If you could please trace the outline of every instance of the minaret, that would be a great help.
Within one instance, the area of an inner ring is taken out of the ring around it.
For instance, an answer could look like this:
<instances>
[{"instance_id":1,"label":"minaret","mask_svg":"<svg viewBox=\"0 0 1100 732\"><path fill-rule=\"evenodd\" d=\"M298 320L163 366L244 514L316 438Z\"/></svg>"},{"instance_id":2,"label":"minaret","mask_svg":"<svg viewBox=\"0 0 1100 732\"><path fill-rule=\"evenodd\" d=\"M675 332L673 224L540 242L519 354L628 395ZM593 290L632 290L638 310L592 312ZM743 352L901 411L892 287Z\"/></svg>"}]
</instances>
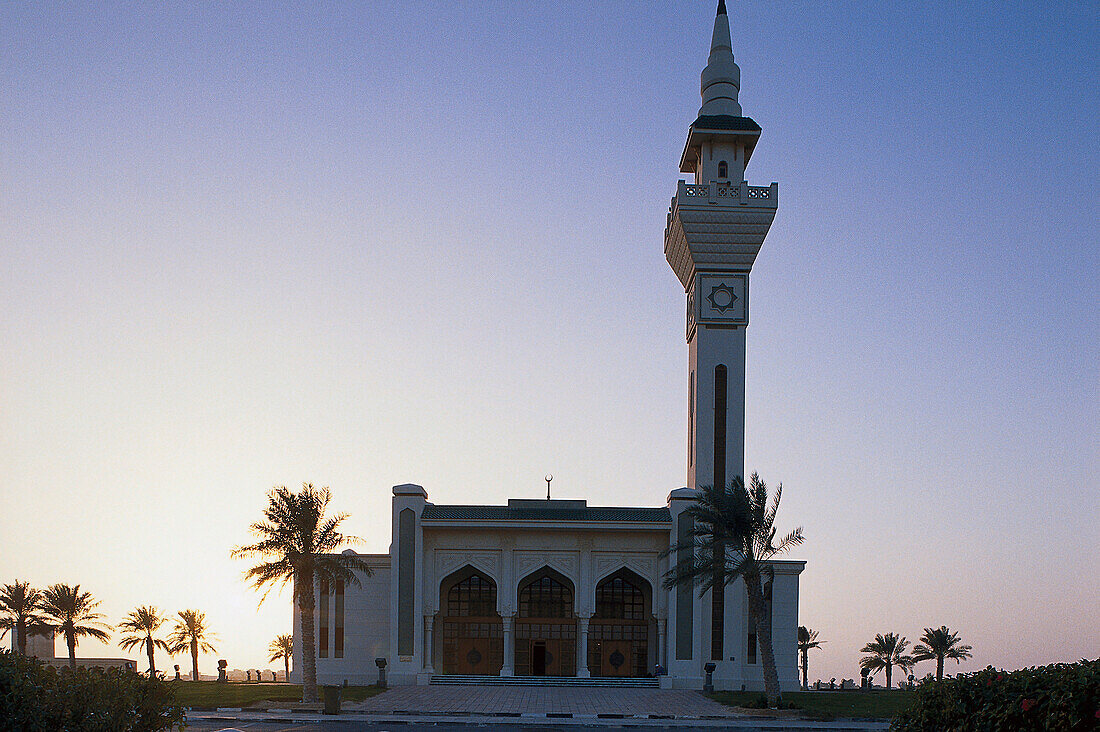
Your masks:
<instances>
[{"instance_id":1,"label":"minaret","mask_svg":"<svg viewBox=\"0 0 1100 732\"><path fill-rule=\"evenodd\" d=\"M669 212L665 234L665 257L684 287L687 298L686 336L689 349L689 423L688 488L713 484L727 485L732 478L744 475L745 357L750 270L777 211L778 184L767 187L748 186L743 174L762 130L753 120L743 115L738 99L741 72L734 60L724 0L719 1L708 62L701 75L702 105L697 119L691 125L680 163L680 173L694 175L693 182L680 181Z\"/></svg>"}]
</instances>

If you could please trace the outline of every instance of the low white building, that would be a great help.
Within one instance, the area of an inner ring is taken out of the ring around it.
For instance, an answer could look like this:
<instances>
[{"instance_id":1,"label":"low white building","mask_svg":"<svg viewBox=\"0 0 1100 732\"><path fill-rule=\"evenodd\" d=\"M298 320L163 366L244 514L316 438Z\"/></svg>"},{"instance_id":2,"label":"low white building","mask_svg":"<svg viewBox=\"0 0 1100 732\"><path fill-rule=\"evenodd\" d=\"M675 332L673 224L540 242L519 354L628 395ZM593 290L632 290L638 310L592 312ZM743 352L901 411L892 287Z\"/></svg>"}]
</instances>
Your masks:
<instances>
[{"instance_id":1,"label":"low white building","mask_svg":"<svg viewBox=\"0 0 1100 732\"><path fill-rule=\"evenodd\" d=\"M664 252L686 293L689 364L688 486L671 491L662 507L598 507L567 500L510 500L506 506L435 505L418 484L393 487L391 553L365 556L374 573L359 586L319 587L317 601L317 666L319 683L372 684L377 678L376 658L386 658L390 684L422 684L452 676L514 677L649 678L671 688L701 688L706 664L713 663L716 689L763 689L762 664L742 582L733 582L721 593L702 593L687 587L663 590L662 579L670 564L666 552L691 530L685 510L696 498L699 485L724 485L744 471L745 346L749 273L777 210L778 186L748 186L743 173L762 130L737 103L741 75L733 57L725 5L720 1L701 89L703 105L690 127L679 170L691 179L679 182L668 215ZM798 587L804 561L777 561L765 594L780 682L786 688L797 688ZM300 644L295 643L295 679L301 667Z\"/></svg>"},{"instance_id":2,"label":"low white building","mask_svg":"<svg viewBox=\"0 0 1100 732\"><path fill-rule=\"evenodd\" d=\"M62 656L56 656L57 637L53 636L28 635L26 639L26 656L35 658L45 664L60 668L69 666L69 661L66 647ZM76 666L83 668L119 668L133 671L138 667L132 659L115 658L76 657ZM18 652L16 633L11 631L11 652Z\"/></svg>"}]
</instances>

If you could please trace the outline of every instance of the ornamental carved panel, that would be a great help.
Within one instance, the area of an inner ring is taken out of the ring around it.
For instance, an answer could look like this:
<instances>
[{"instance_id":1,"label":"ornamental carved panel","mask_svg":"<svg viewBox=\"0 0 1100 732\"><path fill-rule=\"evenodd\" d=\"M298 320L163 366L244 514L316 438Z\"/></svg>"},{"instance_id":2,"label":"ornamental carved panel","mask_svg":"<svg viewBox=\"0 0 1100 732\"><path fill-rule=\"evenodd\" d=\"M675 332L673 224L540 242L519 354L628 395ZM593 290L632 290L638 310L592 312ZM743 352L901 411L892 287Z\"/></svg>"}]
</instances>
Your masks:
<instances>
[{"instance_id":1,"label":"ornamental carved panel","mask_svg":"<svg viewBox=\"0 0 1100 732\"><path fill-rule=\"evenodd\" d=\"M611 555L596 555L595 560L595 570L594 583L598 583L602 579L622 568L626 568L634 572L649 582L654 590L659 590L659 582L656 555L639 553L618 553Z\"/></svg>"},{"instance_id":2,"label":"ornamental carved panel","mask_svg":"<svg viewBox=\"0 0 1100 732\"><path fill-rule=\"evenodd\" d=\"M460 549L437 549L432 552L434 576L426 578L424 602L425 612L430 614L438 610L440 583L452 573L468 565L487 576L497 583L499 589L501 579L499 551L475 551Z\"/></svg>"},{"instance_id":3,"label":"ornamental carved panel","mask_svg":"<svg viewBox=\"0 0 1100 732\"><path fill-rule=\"evenodd\" d=\"M513 552L515 565L515 581L519 581L528 575L544 566L549 566L569 578L575 585L579 585L579 553L574 551L532 550L518 550Z\"/></svg>"}]
</instances>

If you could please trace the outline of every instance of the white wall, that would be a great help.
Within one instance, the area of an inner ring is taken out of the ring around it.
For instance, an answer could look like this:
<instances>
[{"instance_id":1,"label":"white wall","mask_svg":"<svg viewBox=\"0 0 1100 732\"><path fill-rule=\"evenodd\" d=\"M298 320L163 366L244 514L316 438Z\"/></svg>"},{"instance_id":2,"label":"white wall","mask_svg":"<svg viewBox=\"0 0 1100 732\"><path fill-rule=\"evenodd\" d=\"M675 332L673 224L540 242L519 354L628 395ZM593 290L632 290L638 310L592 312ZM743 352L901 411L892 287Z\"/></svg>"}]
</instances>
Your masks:
<instances>
[{"instance_id":1,"label":"white wall","mask_svg":"<svg viewBox=\"0 0 1100 732\"><path fill-rule=\"evenodd\" d=\"M329 658L317 658L317 680L320 685L342 684L345 679L350 685L367 685L377 682L378 672L374 659L378 657L390 658L390 556L386 555L360 555L370 566L373 574L369 577L360 576L361 587L345 585L344 606L344 658L333 658L334 607L330 597L329 608ZM301 683L300 617L296 606L294 612L294 629L295 641L291 681Z\"/></svg>"}]
</instances>

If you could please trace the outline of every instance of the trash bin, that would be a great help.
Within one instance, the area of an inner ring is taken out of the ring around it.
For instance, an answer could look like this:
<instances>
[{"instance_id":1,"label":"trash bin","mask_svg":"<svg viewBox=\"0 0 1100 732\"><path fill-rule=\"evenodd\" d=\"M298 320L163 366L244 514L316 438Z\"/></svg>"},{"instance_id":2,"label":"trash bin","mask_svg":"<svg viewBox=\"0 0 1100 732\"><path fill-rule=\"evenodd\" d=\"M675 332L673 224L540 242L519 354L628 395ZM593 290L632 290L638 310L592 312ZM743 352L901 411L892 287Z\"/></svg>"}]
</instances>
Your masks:
<instances>
[{"instance_id":1,"label":"trash bin","mask_svg":"<svg viewBox=\"0 0 1100 732\"><path fill-rule=\"evenodd\" d=\"M340 712L342 689L340 686L323 686L323 704L324 702L323 713L326 715L338 715Z\"/></svg>"}]
</instances>

